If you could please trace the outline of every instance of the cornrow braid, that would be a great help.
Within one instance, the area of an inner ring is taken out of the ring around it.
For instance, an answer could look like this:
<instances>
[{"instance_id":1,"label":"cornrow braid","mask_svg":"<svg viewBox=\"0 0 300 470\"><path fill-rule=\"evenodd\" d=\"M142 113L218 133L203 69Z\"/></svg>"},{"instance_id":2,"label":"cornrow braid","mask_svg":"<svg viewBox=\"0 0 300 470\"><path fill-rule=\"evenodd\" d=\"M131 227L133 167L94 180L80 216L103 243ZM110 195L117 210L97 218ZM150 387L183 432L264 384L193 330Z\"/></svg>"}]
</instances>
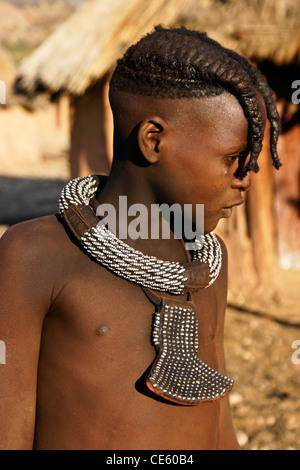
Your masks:
<instances>
[{"instance_id":1,"label":"cornrow braid","mask_svg":"<svg viewBox=\"0 0 300 470\"><path fill-rule=\"evenodd\" d=\"M275 102L273 98L272 92L270 88L257 68L253 66L242 56L238 56L240 60L248 71L251 78L257 89L264 99L265 104L267 112L267 116L269 121L271 125L270 134L270 146L273 164L276 169L279 169L282 165L278 156L277 151L277 145L278 139L281 129L281 125L276 106ZM233 53L236 57L236 53L227 49L227 51L229 54Z\"/></svg>"},{"instance_id":2,"label":"cornrow braid","mask_svg":"<svg viewBox=\"0 0 300 470\"><path fill-rule=\"evenodd\" d=\"M261 94L264 100L270 125L270 147L273 164L277 170L281 165L277 152L277 142L280 129L280 121L272 93L260 72L245 59L233 51L225 48L202 32L188 30L184 27L171 29L165 29L158 25L153 32L145 36L136 44L130 47L125 54L118 62L110 82L111 90L132 92L143 95L164 98L197 98L217 96L226 91L236 96L242 107L248 122L248 151L250 158L244 170L258 172L259 168L257 160L262 148L264 129L262 117L259 108L257 94Z\"/></svg>"}]
</instances>

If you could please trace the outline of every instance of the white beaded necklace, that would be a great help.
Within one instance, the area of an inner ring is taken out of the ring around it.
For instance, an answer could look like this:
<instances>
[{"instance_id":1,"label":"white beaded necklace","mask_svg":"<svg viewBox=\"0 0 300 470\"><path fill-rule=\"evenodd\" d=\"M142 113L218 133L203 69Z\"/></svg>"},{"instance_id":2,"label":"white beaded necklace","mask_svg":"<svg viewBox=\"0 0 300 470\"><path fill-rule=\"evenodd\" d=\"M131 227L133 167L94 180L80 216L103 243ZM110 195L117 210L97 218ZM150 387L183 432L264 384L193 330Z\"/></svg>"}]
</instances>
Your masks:
<instances>
[{"instance_id":1,"label":"white beaded necklace","mask_svg":"<svg viewBox=\"0 0 300 470\"><path fill-rule=\"evenodd\" d=\"M146 255L139 251L134 249L119 239L103 225L99 224L87 230L81 238L81 244L86 251L101 264L108 268L116 274L130 281L146 287L175 294L183 293L187 278L185 274L185 267L178 262L163 261L153 256ZM99 187L99 178L95 176L88 176L74 179L69 182L62 191L59 203L59 208L61 216L72 205L83 205L88 206L91 199L95 197ZM222 253L220 244L215 234L211 233L204 235L202 247L192 253L192 258L208 264L210 273L210 280L208 285L212 284L218 276L222 265Z\"/></svg>"},{"instance_id":2,"label":"white beaded necklace","mask_svg":"<svg viewBox=\"0 0 300 470\"><path fill-rule=\"evenodd\" d=\"M145 287L180 295L184 290L186 280L185 267L178 262L163 261L153 256L146 255L139 251L134 249L119 239L103 225L99 224L87 230L81 238L81 244L86 251L100 263L121 277ZM83 205L88 206L91 199L95 197L99 187L99 179L95 176L88 176L74 179L69 182L62 191L59 203L59 209L61 216L72 205ZM208 285L212 284L218 276L222 265L222 253L220 244L215 234L212 232L203 236L202 248L193 252L192 258L208 264L210 273L210 280Z\"/></svg>"}]
</instances>

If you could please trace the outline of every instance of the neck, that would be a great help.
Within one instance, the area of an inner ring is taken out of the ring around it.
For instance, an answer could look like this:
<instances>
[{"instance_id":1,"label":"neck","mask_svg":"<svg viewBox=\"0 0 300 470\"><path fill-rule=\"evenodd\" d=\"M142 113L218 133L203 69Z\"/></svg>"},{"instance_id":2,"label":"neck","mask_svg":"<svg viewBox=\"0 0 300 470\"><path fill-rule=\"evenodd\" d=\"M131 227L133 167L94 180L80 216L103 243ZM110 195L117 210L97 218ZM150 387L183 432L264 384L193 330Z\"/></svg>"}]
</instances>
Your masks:
<instances>
[{"instance_id":1,"label":"neck","mask_svg":"<svg viewBox=\"0 0 300 470\"><path fill-rule=\"evenodd\" d=\"M154 217L158 202L156 194L147 178L147 170L134 166L127 162L117 162L113 167L105 185L97 195L97 199L100 204L109 204L114 208L116 217L116 235L129 245L147 255L151 255L163 260L170 261L178 261L182 263L189 261L189 255L185 247L183 240L176 238L170 226L166 232L167 238L162 238L161 229L156 239L151 236L151 228L156 219ZM134 237L130 236L134 230ZM169 224L165 220L164 224ZM139 238L135 237L140 234Z\"/></svg>"}]
</instances>

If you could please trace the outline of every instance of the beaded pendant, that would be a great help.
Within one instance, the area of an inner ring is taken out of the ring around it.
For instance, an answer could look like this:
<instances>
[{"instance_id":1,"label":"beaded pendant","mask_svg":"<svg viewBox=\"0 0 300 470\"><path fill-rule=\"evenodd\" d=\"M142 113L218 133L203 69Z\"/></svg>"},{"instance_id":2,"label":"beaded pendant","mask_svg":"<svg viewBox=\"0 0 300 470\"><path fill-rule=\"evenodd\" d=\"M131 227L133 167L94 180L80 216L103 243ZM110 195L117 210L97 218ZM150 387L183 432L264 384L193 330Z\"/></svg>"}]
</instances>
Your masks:
<instances>
[{"instance_id":1,"label":"beaded pendant","mask_svg":"<svg viewBox=\"0 0 300 470\"><path fill-rule=\"evenodd\" d=\"M198 358L198 323L196 318L194 302L188 301L184 302L177 300L162 298L161 304L154 317L152 332L152 342L158 352L156 358L146 382L149 389L161 397L176 403L194 405L213 402L227 395L232 389L234 381L211 368Z\"/></svg>"}]
</instances>

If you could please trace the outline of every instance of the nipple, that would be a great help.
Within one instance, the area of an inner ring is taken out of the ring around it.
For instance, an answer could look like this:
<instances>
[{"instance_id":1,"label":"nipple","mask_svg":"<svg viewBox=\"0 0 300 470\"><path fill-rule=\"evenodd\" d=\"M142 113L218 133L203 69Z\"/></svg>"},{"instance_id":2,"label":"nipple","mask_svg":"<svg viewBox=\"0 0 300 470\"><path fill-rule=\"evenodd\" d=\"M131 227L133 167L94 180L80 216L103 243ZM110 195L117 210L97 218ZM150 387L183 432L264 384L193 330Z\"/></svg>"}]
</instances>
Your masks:
<instances>
[{"instance_id":1,"label":"nipple","mask_svg":"<svg viewBox=\"0 0 300 470\"><path fill-rule=\"evenodd\" d=\"M105 325L101 325L97 328L96 333L98 336L102 336L106 335L109 331L110 330L109 326Z\"/></svg>"}]
</instances>

